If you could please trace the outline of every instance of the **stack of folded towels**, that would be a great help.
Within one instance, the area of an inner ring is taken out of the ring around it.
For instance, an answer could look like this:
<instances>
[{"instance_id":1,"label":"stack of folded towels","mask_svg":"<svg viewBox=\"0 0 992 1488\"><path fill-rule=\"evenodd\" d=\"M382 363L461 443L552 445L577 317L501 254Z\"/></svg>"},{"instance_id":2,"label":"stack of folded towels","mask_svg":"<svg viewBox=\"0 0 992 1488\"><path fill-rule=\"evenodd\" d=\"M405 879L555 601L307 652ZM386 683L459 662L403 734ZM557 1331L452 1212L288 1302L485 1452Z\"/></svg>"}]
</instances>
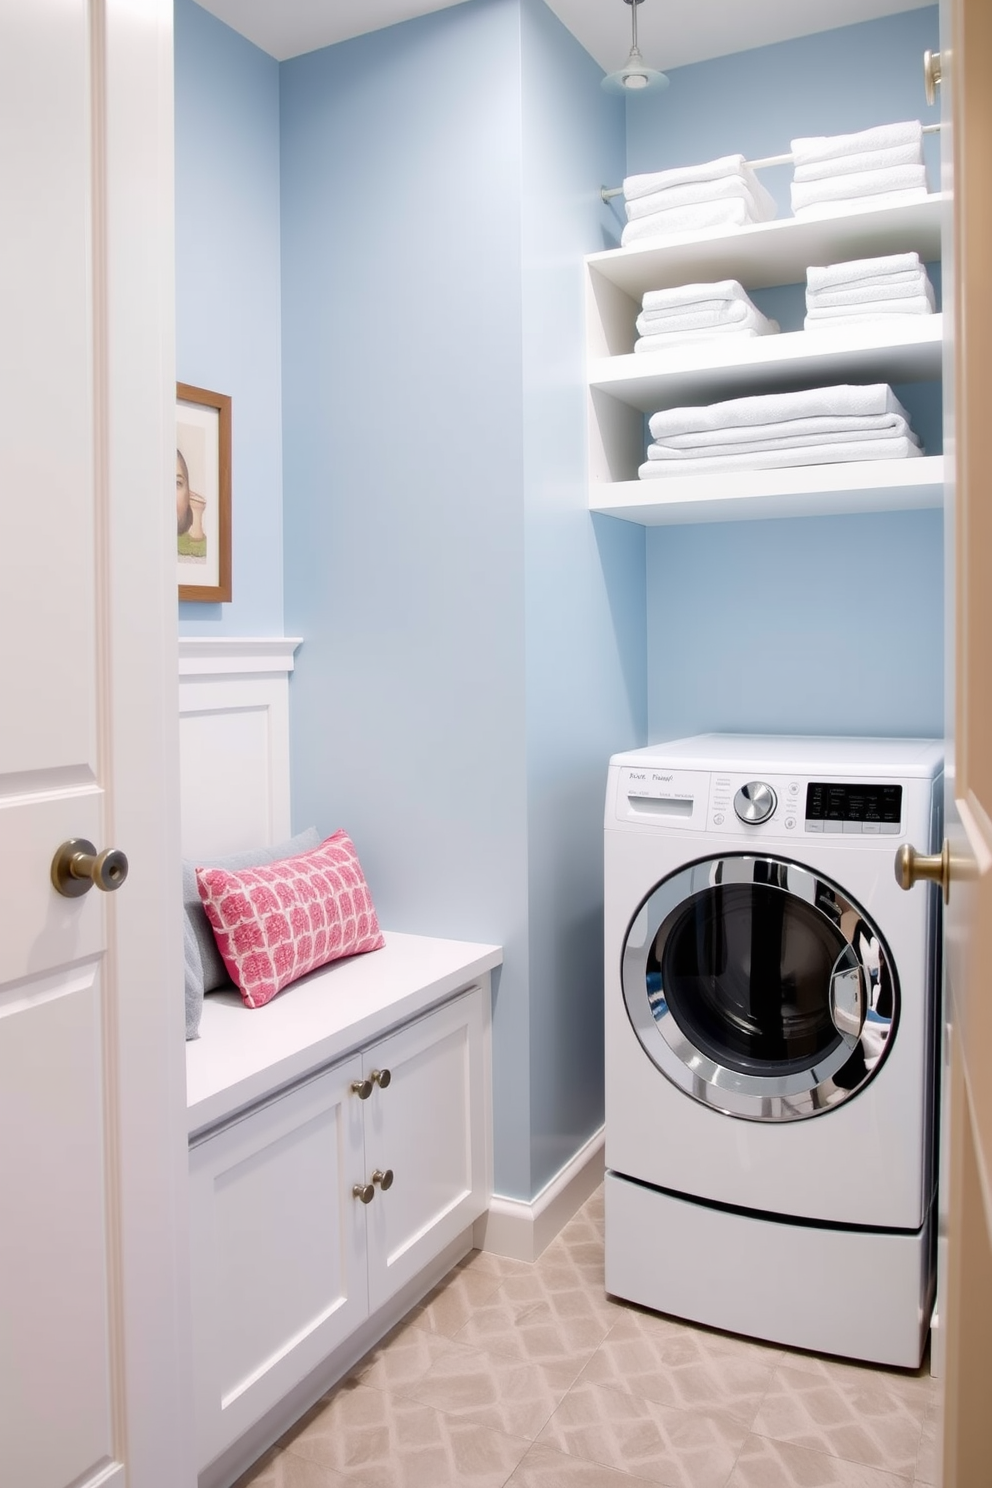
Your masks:
<instances>
[{"instance_id":1,"label":"stack of folded towels","mask_svg":"<svg viewBox=\"0 0 992 1488\"><path fill-rule=\"evenodd\" d=\"M897 317L900 324L905 316L914 321L918 316L933 314L935 306L934 292L925 268L916 253L905 253L851 261L822 267L810 266L807 273L805 329L822 329Z\"/></svg>"},{"instance_id":2,"label":"stack of folded towels","mask_svg":"<svg viewBox=\"0 0 992 1488\"><path fill-rule=\"evenodd\" d=\"M648 422L654 440L638 473L641 479L691 475L710 472L916 457L923 454L918 439L909 426L908 416L887 384L846 385L737 399L706 406L674 408L654 414Z\"/></svg>"},{"instance_id":3,"label":"stack of folded towels","mask_svg":"<svg viewBox=\"0 0 992 1488\"><path fill-rule=\"evenodd\" d=\"M673 234L746 225L771 220L776 214L776 204L740 155L732 155L698 165L627 177L623 184L627 221L620 240L623 246Z\"/></svg>"},{"instance_id":4,"label":"stack of folded towels","mask_svg":"<svg viewBox=\"0 0 992 1488\"><path fill-rule=\"evenodd\" d=\"M765 316L753 303L739 281L728 280L712 283L689 284L647 292L643 298L641 312L635 321L639 337L634 348L637 353L663 351L678 343L711 340L729 335L750 338L777 333L780 328L777 322Z\"/></svg>"},{"instance_id":5,"label":"stack of folded towels","mask_svg":"<svg viewBox=\"0 0 992 1488\"><path fill-rule=\"evenodd\" d=\"M927 195L926 176L922 150L922 127L919 120L882 126L850 135L793 139L791 146L795 166L791 193L793 213L798 218L822 217L846 212L859 203L880 206L921 199Z\"/></svg>"}]
</instances>

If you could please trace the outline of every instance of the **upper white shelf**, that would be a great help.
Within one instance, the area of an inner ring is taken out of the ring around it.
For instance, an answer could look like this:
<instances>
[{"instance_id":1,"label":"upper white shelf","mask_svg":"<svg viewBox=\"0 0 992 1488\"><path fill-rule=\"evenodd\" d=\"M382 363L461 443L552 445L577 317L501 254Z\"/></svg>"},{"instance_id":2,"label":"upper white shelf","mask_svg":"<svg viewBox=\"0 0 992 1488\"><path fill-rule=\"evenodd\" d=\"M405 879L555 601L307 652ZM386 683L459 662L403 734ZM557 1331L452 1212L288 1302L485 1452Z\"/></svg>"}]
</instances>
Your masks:
<instances>
[{"instance_id":1,"label":"upper white shelf","mask_svg":"<svg viewBox=\"0 0 992 1488\"><path fill-rule=\"evenodd\" d=\"M714 474L702 474L598 484L590 489L590 509L645 526L939 508L943 500L943 457L933 456L914 459L848 463Z\"/></svg>"},{"instance_id":2,"label":"upper white shelf","mask_svg":"<svg viewBox=\"0 0 992 1488\"><path fill-rule=\"evenodd\" d=\"M750 289L804 281L807 266L898 252L916 251L924 262L938 261L941 254L941 223L947 198L936 192L921 203L849 209L842 215L810 221L788 218L728 231L718 227L691 236L683 234L656 245L650 243L593 254L585 259L589 269L638 299L646 289L732 277Z\"/></svg>"},{"instance_id":3,"label":"upper white shelf","mask_svg":"<svg viewBox=\"0 0 992 1488\"><path fill-rule=\"evenodd\" d=\"M827 386L840 382L909 382L938 379L941 375L942 316L920 316L912 325L886 326L884 321L828 330L802 331L749 340L730 336L722 340L683 344L666 352L599 357L588 364L589 385L647 414L668 407L801 387Z\"/></svg>"}]
</instances>

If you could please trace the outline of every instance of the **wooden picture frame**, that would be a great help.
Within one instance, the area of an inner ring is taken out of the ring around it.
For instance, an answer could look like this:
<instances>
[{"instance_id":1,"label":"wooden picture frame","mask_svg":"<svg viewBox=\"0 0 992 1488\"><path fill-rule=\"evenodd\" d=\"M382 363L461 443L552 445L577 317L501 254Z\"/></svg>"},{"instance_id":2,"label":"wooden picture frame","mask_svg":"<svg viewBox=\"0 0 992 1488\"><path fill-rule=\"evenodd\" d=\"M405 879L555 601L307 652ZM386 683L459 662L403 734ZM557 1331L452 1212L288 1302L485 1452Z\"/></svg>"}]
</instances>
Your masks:
<instances>
[{"instance_id":1,"label":"wooden picture frame","mask_svg":"<svg viewBox=\"0 0 992 1488\"><path fill-rule=\"evenodd\" d=\"M179 600L205 602L229 602L232 597L231 546L231 396L177 382L176 394L177 574Z\"/></svg>"}]
</instances>

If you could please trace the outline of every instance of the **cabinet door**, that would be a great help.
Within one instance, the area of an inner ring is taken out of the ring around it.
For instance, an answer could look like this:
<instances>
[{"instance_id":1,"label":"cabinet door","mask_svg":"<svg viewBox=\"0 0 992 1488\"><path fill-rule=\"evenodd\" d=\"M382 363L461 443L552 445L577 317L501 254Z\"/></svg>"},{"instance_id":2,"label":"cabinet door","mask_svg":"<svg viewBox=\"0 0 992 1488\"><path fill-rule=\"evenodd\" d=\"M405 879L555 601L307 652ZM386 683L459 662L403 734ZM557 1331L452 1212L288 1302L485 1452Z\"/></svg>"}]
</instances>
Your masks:
<instances>
[{"instance_id":1,"label":"cabinet door","mask_svg":"<svg viewBox=\"0 0 992 1488\"><path fill-rule=\"evenodd\" d=\"M488 1002L484 989L478 988L379 1043L364 1055L364 1075L375 1078L374 1071L390 1071L387 1086L376 1085L366 1105L365 1150L367 1176L392 1169L393 1181L387 1190L377 1183L374 1201L367 1206L370 1310L375 1311L485 1210L491 1194L486 1115L489 1098L488 1041Z\"/></svg>"},{"instance_id":2,"label":"cabinet door","mask_svg":"<svg viewBox=\"0 0 992 1488\"><path fill-rule=\"evenodd\" d=\"M363 1176L363 1103L350 1089L362 1070L358 1056L259 1108L190 1150L190 1198L198 1467L203 1467L274 1405L363 1321L368 1312L364 1206L352 1197L352 1188Z\"/></svg>"}]
</instances>

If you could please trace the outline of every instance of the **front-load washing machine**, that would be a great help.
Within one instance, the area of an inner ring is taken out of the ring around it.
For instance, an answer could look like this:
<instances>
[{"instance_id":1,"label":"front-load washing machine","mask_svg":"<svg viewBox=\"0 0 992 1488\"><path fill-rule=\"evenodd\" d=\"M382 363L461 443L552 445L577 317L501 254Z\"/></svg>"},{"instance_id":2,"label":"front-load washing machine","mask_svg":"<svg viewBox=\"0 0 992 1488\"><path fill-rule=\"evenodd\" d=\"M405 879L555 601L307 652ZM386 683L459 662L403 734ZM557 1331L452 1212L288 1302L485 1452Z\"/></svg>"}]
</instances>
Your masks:
<instances>
[{"instance_id":1,"label":"front-load washing machine","mask_svg":"<svg viewBox=\"0 0 992 1488\"><path fill-rule=\"evenodd\" d=\"M706 735L616 755L610 763L605 821L606 1283L608 1292L668 1314L798 1347L909 1367L920 1365L933 1299L934 1132L940 907L936 886L904 894L897 883L893 860L901 842L929 852L940 840L942 750L936 741Z\"/></svg>"}]
</instances>

